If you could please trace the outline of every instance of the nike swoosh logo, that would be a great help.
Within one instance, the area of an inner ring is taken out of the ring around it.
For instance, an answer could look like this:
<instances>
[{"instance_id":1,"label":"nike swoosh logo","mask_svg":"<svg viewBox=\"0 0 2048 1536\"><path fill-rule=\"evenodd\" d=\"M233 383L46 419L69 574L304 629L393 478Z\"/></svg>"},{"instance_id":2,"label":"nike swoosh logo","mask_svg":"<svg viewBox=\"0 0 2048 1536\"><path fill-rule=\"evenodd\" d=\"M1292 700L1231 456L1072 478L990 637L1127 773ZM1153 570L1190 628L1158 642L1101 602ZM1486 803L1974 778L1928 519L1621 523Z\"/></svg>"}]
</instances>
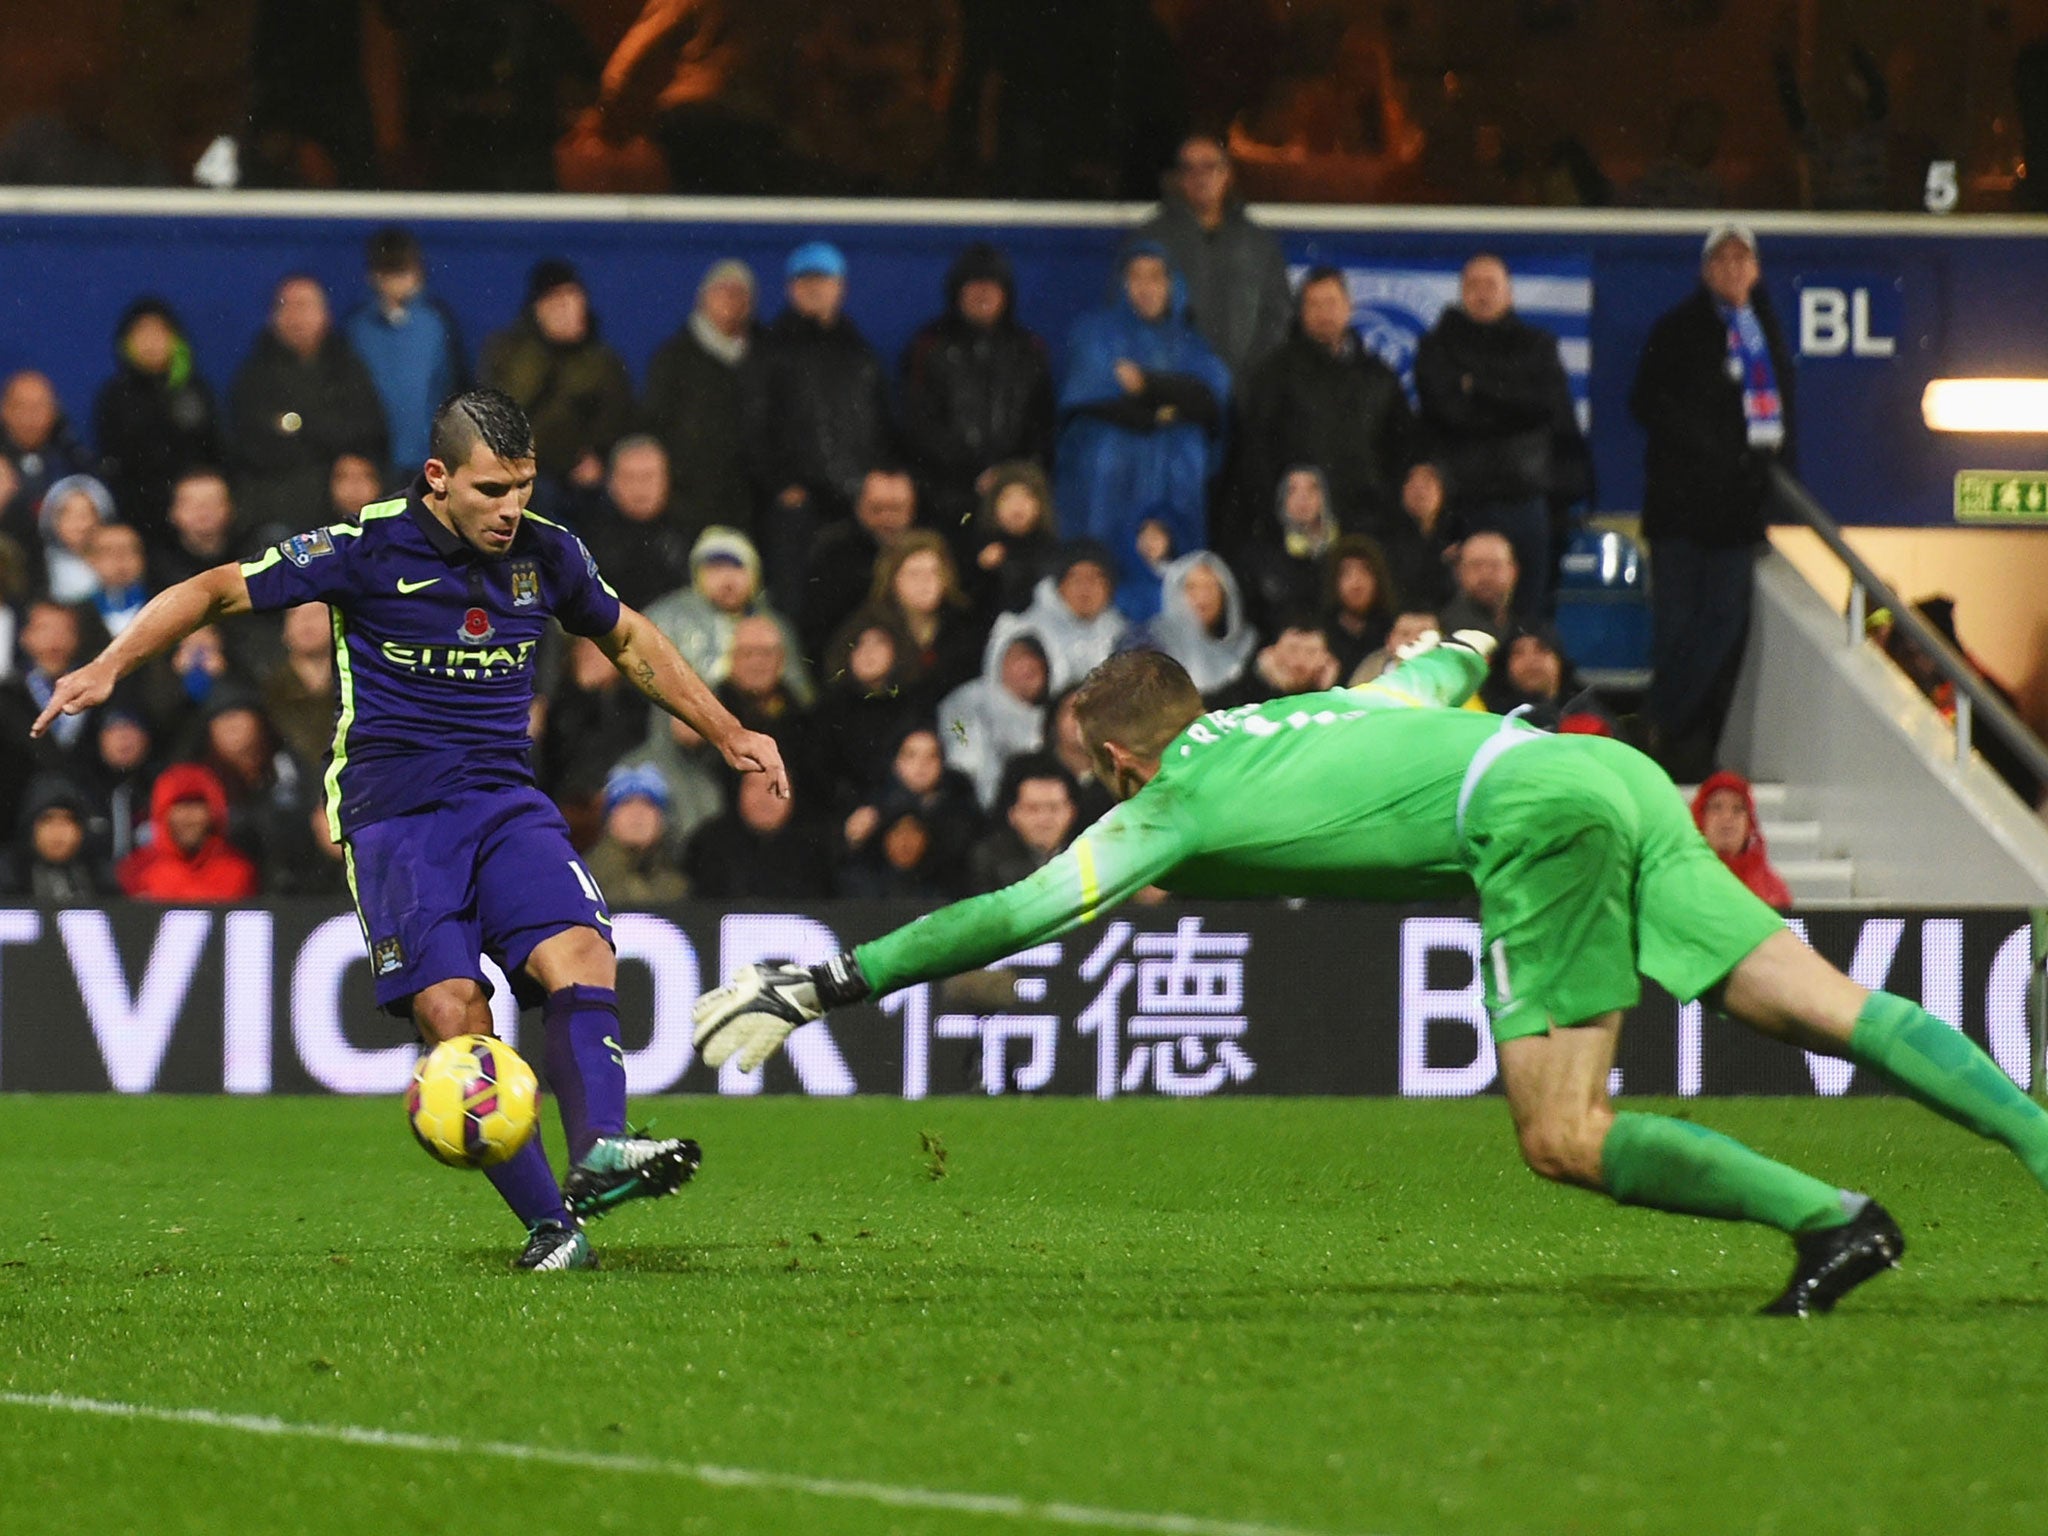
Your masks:
<instances>
[{"instance_id":1,"label":"nike swoosh logo","mask_svg":"<svg viewBox=\"0 0 2048 1536\"><path fill-rule=\"evenodd\" d=\"M623 1065L623 1048L619 1041L610 1036L605 1036L602 1042L609 1050L616 1062Z\"/></svg>"},{"instance_id":2,"label":"nike swoosh logo","mask_svg":"<svg viewBox=\"0 0 2048 1536\"><path fill-rule=\"evenodd\" d=\"M410 581L401 578L397 582L397 590L402 595L409 595L438 583L441 578L437 577L418 581Z\"/></svg>"}]
</instances>

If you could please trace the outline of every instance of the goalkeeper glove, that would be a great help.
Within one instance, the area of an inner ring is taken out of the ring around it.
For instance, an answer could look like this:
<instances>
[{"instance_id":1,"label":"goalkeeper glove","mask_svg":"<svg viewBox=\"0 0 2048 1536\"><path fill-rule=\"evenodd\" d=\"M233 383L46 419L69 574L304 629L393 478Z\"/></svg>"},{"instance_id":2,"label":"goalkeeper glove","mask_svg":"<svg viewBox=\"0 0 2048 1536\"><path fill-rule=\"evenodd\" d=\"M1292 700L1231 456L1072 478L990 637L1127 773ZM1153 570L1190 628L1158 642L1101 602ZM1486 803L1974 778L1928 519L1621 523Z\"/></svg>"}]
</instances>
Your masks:
<instances>
[{"instance_id":1,"label":"goalkeeper glove","mask_svg":"<svg viewBox=\"0 0 2048 1536\"><path fill-rule=\"evenodd\" d=\"M726 985L700 997L693 1008L694 1044L705 1064L717 1069L731 1060L744 1072L758 1068L798 1026L821 1017L829 1008L867 997L870 989L850 951L825 964L809 968L783 963L747 965Z\"/></svg>"},{"instance_id":2,"label":"goalkeeper glove","mask_svg":"<svg viewBox=\"0 0 2048 1536\"><path fill-rule=\"evenodd\" d=\"M1488 631L1474 628L1455 631L1445 643L1473 651L1483 659L1490 661L1498 645L1497 638Z\"/></svg>"}]
</instances>

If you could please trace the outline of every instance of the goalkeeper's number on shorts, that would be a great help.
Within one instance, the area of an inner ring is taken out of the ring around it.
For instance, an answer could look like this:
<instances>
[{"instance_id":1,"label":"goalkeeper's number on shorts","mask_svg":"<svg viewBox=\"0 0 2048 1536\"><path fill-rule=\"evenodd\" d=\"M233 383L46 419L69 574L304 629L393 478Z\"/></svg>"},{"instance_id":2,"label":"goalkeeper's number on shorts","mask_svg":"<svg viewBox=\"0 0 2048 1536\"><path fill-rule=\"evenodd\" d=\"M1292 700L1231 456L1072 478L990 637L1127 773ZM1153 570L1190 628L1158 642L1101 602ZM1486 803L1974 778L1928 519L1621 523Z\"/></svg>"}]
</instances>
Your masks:
<instances>
[{"instance_id":1,"label":"goalkeeper's number on shorts","mask_svg":"<svg viewBox=\"0 0 2048 1536\"><path fill-rule=\"evenodd\" d=\"M742 968L729 983L700 997L693 1007L695 1049L707 1066L717 1069L731 1062L743 1071L754 1071L773 1054L796 1027L822 1017L829 1008L866 998L869 988L850 952L818 966L805 967L784 963L754 964Z\"/></svg>"}]
</instances>

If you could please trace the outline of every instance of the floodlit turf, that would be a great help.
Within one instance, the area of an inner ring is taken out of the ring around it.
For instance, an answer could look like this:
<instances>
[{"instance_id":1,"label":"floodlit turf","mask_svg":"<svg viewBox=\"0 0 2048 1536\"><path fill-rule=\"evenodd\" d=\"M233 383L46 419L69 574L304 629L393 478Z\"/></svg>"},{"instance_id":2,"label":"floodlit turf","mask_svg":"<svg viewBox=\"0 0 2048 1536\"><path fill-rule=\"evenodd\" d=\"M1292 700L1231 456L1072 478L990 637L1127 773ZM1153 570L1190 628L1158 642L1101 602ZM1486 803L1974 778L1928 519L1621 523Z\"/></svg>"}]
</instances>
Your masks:
<instances>
[{"instance_id":1,"label":"floodlit turf","mask_svg":"<svg viewBox=\"0 0 2048 1536\"><path fill-rule=\"evenodd\" d=\"M393 1102L0 1098L0 1389L641 1459L629 1471L0 1406L0 1533L234 1532L1027 1532L1077 1529L1038 1512L906 1508L879 1501L918 1489L1325 1533L2031 1532L2048 1529L2039 1426L2048 1421L2048 1205L2008 1155L1897 1101L1697 1103L1687 1112L1815 1171L1877 1190L1902 1220L1908 1265L1807 1324L1750 1316L1784 1278L1786 1244L1773 1233L1631 1211L1539 1184L1516 1166L1499 1102L677 1101L656 1106L661 1131L701 1137L705 1172L674 1201L628 1209L596 1229L607 1272L535 1278L504 1269L520 1235L479 1177L436 1168L409 1142ZM877 1486L881 1491L709 1486L683 1469L702 1464ZM1123 1529L1221 1531L1154 1520Z\"/></svg>"}]
</instances>

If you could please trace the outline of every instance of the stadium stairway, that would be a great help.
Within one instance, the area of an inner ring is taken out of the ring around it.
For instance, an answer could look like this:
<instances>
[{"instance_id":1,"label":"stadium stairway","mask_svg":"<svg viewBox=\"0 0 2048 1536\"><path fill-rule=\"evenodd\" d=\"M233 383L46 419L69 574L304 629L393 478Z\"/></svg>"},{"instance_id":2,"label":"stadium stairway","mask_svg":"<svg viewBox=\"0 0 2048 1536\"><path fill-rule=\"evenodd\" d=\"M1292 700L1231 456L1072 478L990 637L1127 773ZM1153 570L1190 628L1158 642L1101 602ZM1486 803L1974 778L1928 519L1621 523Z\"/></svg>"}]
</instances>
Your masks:
<instances>
[{"instance_id":1,"label":"stadium stairway","mask_svg":"<svg viewBox=\"0 0 2048 1536\"><path fill-rule=\"evenodd\" d=\"M1849 640L1846 623L1783 555L1772 549L1759 561L1751 634L1719 758L1759 785L1759 810L1773 860L1802 903L1922 906L2034 906L2048 904L2048 825L1976 756L1958 764L1951 729L1930 704L1874 646Z\"/></svg>"}]
</instances>

